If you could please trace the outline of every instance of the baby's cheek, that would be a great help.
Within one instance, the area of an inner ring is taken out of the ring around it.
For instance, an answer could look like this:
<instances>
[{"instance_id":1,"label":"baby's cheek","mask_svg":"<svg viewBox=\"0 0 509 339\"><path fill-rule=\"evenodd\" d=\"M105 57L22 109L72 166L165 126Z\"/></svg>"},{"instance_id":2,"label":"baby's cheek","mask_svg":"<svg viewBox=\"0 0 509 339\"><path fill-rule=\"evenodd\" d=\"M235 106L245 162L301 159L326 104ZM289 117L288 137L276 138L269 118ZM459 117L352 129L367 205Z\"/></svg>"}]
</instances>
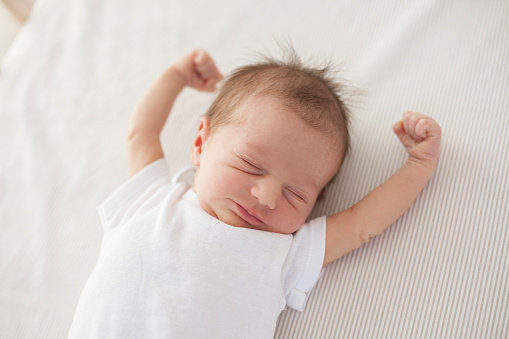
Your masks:
<instances>
[{"instance_id":1,"label":"baby's cheek","mask_svg":"<svg viewBox=\"0 0 509 339\"><path fill-rule=\"evenodd\" d=\"M279 217L280 221L279 227L281 227L284 233L288 234L293 233L302 227L302 226L306 221L308 214L307 209L298 209L294 208L290 203L285 209L281 209Z\"/></svg>"},{"instance_id":2,"label":"baby's cheek","mask_svg":"<svg viewBox=\"0 0 509 339\"><path fill-rule=\"evenodd\" d=\"M240 171L233 168L225 167L215 173L211 183L215 188L218 191L222 192L227 195L235 194L242 190L245 190L247 185L245 175Z\"/></svg>"}]
</instances>

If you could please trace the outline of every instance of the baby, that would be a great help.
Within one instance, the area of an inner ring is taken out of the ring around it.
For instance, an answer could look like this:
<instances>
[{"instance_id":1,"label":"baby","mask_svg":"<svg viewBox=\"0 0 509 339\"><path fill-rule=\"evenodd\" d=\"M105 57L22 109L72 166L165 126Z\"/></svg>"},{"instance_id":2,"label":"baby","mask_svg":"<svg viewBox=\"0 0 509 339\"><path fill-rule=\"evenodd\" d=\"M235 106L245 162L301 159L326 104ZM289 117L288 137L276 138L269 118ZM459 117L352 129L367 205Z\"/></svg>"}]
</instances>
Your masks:
<instances>
[{"instance_id":1,"label":"baby","mask_svg":"<svg viewBox=\"0 0 509 339\"><path fill-rule=\"evenodd\" d=\"M216 99L200 123L191 151L192 167L170 176L160 141L160 134L175 100L185 85L203 91L214 91L222 76L206 51L195 50L164 71L136 107L129 124L128 145L130 180L117 189L98 209L105 232L98 262L82 293L70 331L71 338L272 338L279 313L288 306L301 311L323 267L362 245L394 223L411 205L434 172L439 154L441 128L432 118L412 112L406 113L392 128L410 156L405 164L390 178L349 209L333 215L306 221L317 199L326 185L335 177L349 149L348 111L337 92L339 87L323 70L305 68L295 56L288 62L269 60L237 69L225 82Z\"/></svg>"}]
</instances>

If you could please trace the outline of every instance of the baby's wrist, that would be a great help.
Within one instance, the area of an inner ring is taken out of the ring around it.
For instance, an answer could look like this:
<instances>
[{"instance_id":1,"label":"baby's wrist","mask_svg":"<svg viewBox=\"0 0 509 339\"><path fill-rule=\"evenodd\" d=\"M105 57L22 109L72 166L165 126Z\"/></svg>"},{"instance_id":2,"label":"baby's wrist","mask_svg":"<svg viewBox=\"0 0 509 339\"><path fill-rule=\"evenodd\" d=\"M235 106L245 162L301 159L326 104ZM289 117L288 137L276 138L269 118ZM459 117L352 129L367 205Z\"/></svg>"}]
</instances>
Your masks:
<instances>
[{"instance_id":1,"label":"baby's wrist","mask_svg":"<svg viewBox=\"0 0 509 339\"><path fill-rule=\"evenodd\" d=\"M165 84L169 86L173 86L182 89L186 86L187 86L187 80L185 76L178 68L179 67L171 66L167 69L166 69L162 76L162 79Z\"/></svg>"},{"instance_id":2,"label":"baby's wrist","mask_svg":"<svg viewBox=\"0 0 509 339\"><path fill-rule=\"evenodd\" d=\"M409 157L406 164L410 167L417 170L422 171L433 173L436 167L438 160L439 159L424 159L413 157Z\"/></svg>"}]
</instances>

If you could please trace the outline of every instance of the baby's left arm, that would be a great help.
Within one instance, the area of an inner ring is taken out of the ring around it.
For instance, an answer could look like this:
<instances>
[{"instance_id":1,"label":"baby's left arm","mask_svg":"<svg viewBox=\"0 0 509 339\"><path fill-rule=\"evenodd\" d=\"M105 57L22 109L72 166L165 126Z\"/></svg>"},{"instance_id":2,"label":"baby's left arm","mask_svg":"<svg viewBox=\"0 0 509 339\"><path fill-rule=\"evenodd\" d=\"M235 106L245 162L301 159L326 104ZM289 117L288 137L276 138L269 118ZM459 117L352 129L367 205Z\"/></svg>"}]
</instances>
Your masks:
<instances>
[{"instance_id":1,"label":"baby's left arm","mask_svg":"<svg viewBox=\"0 0 509 339\"><path fill-rule=\"evenodd\" d=\"M440 146L441 134L441 129L435 120L427 116L411 112L406 112L401 120L394 125L393 129L408 153L409 158L405 164L385 182L372 191L360 201L350 208L337 214L327 217L326 234L326 249L323 267L324 266L368 242L371 238L380 234L393 223L411 206L430 178L437 164Z\"/></svg>"}]
</instances>

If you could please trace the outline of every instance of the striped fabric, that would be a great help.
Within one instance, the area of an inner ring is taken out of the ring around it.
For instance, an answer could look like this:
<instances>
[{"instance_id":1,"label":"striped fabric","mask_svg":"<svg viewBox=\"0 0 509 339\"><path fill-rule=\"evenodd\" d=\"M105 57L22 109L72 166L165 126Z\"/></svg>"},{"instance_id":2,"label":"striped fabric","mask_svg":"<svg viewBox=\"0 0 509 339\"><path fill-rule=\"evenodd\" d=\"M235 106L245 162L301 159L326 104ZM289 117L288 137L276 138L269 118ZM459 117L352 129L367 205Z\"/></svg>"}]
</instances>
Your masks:
<instances>
[{"instance_id":1,"label":"striped fabric","mask_svg":"<svg viewBox=\"0 0 509 339\"><path fill-rule=\"evenodd\" d=\"M290 39L304 58L319 61L333 59L340 65L341 75L353 89L347 98L352 110L352 151L340 174L312 215L330 214L348 208L389 177L407 158L391 127L407 109L431 115L441 124L443 133L441 156L436 172L414 205L382 235L328 266L310 296L304 312L283 311L274 338L509 338L509 2L504 0L340 1L309 2L199 1L39 0L31 17L3 61L0 76L0 338L66 338L78 297L97 259L102 233L95 207L128 177L124 142L128 117L136 101L154 77L167 65L192 48L203 47L211 53L225 73L251 60L254 50L279 54L273 38ZM162 137L171 170L175 171L189 164L190 145L201 115L214 97L186 89L177 102Z\"/></svg>"}]
</instances>

